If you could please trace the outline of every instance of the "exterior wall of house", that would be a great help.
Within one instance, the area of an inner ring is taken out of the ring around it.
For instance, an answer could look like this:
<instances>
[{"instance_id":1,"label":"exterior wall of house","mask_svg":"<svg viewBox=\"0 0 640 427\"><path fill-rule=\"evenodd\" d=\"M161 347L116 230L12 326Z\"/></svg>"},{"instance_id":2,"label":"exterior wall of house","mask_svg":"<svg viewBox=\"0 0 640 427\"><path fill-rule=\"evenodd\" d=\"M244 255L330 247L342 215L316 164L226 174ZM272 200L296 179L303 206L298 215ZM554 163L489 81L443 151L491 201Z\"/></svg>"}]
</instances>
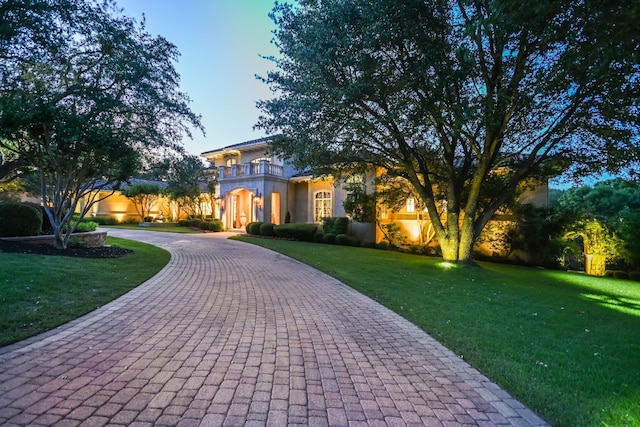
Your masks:
<instances>
[{"instance_id":1,"label":"exterior wall of house","mask_svg":"<svg viewBox=\"0 0 640 427\"><path fill-rule=\"evenodd\" d=\"M313 221L309 215L309 181L304 181L300 182L296 181L291 183L289 187L290 191L288 199L288 204L292 223L308 223Z\"/></svg>"},{"instance_id":2,"label":"exterior wall of house","mask_svg":"<svg viewBox=\"0 0 640 427\"><path fill-rule=\"evenodd\" d=\"M133 202L119 192L109 195L110 192L100 192L98 197L108 197L94 204L89 214L91 216L114 217L120 222L128 220L133 220L142 221L137 211ZM163 218L167 219L172 218L177 221L177 212L172 207L169 199L165 197L160 197L152 206L149 215L155 218ZM182 217L186 216L183 213Z\"/></svg>"}]
</instances>

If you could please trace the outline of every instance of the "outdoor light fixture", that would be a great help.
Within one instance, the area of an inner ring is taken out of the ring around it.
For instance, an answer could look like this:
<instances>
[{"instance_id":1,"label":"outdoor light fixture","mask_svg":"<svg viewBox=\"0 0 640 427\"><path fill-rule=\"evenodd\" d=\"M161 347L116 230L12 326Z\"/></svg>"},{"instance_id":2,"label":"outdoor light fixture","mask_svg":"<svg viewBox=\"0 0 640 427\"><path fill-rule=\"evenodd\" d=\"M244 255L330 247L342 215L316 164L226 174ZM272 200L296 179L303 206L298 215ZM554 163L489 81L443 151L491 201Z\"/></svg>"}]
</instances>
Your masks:
<instances>
[{"instance_id":1,"label":"outdoor light fixture","mask_svg":"<svg viewBox=\"0 0 640 427\"><path fill-rule=\"evenodd\" d=\"M258 209L262 209L262 197L260 193L259 192L254 195L253 201L255 205Z\"/></svg>"},{"instance_id":2,"label":"outdoor light fixture","mask_svg":"<svg viewBox=\"0 0 640 427\"><path fill-rule=\"evenodd\" d=\"M221 196L220 196L215 199L216 203L216 206L221 209L224 209L224 198Z\"/></svg>"}]
</instances>

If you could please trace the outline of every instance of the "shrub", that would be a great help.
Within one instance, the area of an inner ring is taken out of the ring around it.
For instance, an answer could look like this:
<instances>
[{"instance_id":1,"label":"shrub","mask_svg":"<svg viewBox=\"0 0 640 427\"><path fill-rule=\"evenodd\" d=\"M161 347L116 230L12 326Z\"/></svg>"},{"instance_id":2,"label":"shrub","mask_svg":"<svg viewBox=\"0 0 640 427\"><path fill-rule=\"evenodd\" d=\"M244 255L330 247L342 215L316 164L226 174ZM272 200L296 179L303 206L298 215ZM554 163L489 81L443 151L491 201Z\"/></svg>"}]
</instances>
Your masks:
<instances>
[{"instance_id":1,"label":"shrub","mask_svg":"<svg viewBox=\"0 0 640 427\"><path fill-rule=\"evenodd\" d=\"M317 230L314 235L313 238L313 242L316 243L323 243L324 236L324 232L321 230Z\"/></svg>"},{"instance_id":2,"label":"shrub","mask_svg":"<svg viewBox=\"0 0 640 427\"><path fill-rule=\"evenodd\" d=\"M348 218L344 217L329 217L327 218L323 218L322 225L323 223L323 231L326 233L331 233L335 235L342 234L346 234L349 222Z\"/></svg>"},{"instance_id":3,"label":"shrub","mask_svg":"<svg viewBox=\"0 0 640 427\"><path fill-rule=\"evenodd\" d=\"M616 270L615 272L614 270L614 277L618 279L629 279L629 273L625 272L627 271Z\"/></svg>"},{"instance_id":4,"label":"shrub","mask_svg":"<svg viewBox=\"0 0 640 427\"><path fill-rule=\"evenodd\" d=\"M612 277L610 278L614 277L614 273L616 273L612 270L606 270L604 273L604 277Z\"/></svg>"},{"instance_id":5,"label":"shrub","mask_svg":"<svg viewBox=\"0 0 640 427\"><path fill-rule=\"evenodd\" d=\"M82 221L76 225L75 232L78 233L91 232L96 231L97 228L99 224L97 222L91 221Z\"/></svg>"},{"instance_id":6,"label":"shrub","mask_svg":"<svg viewBox=\"0 0 640 427\"><path fill-rule=\"evenodd\" d=\"M291 223L287 224L276 225L274 228L274 232L276 237L288 238L303 241L312 242L317 229L317 225L313 224L302 224Z\"/></svg>"},{"instance_id":7,"label":"shrub","mask_svg":"<svg viewBox=\"0 0 640 427\"><path fill-rule=\"evenodd\" d=\"M25 236L29 236L38 235L42 229L43 219L41 211L35 207L20 203L0 203L0 237Z\"/></svg>"},{"instance_id":8,"label":"shrub","mask_svg":"<svg viewBox=\"0 0 640 427\"><path fill-rule=\"evenodd\" d=\"M77 237L73 237L71 238L70 238L67 246L70 248L83 249L88 247L88 243L84 239Z\"/></svg>"},{"instance_id":9,"label":"shrub","mask_svg":"<svg viewBox=\"0 0 640 427\"><path fill-rule=\"evenodd\" d=\"M153 222L154 218L151 216L148 216L144 217L144 222Z\"/></svg>"},{"instance_id":10,"label":"shrub","mask_svg":"<svg viewBox=\"0 0 640 427\"><path fill-rule=\"evenodd\" d=\"M259 229L260 235L272 237L275 236L274 228L275 224L271 223L267 223L265 222L260 225Z\"/></svg>"},{"instance_id":11,"label":"shrub","mask_svg":"<svg viewBox=\"0 0 640 427\"><path fill-rule=\"evenodd\" d=\"M260 227L264 223L259 221L258 222L254 222L250 223L247 227L247 230L248 234L253 235L261 235L260 231Z\"/></svg>"},{"instance_id":12,"label":"shrub","mask_svg":"<svg viewBox=\"0 0 640 427\"><path fill-rule=\"evenodd\" d=\"M177 222L179 226L188 227L189 225L189 221L187 220L181 220Z\"/></svg>"},{"instance_id":13,"label":"shrub","mask_svg":"<svg viewBox=\"0 0 640 427\"><path fill-rule=\"evenodd\" d=\"M197 227L201 229L202 230L208 230L209 228L209 224L207 221L197 220L193 220L194 222L197 221Z\"/></svg>"},{"instance_id":14,"label":"shrub","mask_svg":"<svg viewBox=\"0 0 640 427\"><path fill-rule=\"evenodd\" d=\"M125 224L129 224L133 225L134 224L138 224L139 222L137 218L133 218L131 217L126 219L122 222Z\"/></svg>"},{"instance_id":15,"label":"shrub","mask_svg":"<svg viewBox=\"0 0 640 427\"><path fill-rule=\"evenodd\" d=\"M103 217L98 216L94 217L88 219L91 221L96 222L100 225L116 225L119 223L117 219L113 217L109 216L110 217ZM83 219L87 221L87 218Z\"/></svg>"},{"instance_id":16,"label":"shrub","mask_svg":"<svg viewBox=\"0 0 640 427\"><path fill-rule=\"evenodd\" d=\"M285 221L283 222L287 223L291 223L291 215L289 211L287 211L285 217Z\"/></svg>"},{"instance_id":17,"label":"shrub","mask_svg":"<svg viewBox=\"0 0 640 427\"><path fill-rule=\"evenodd\" d=\"M629 273L629 278L632 280L636 281L640 281L640 271L632 271L630 272Z\"/></svg>"},{"instance_id":18,"label":"shrub","mask_svg":"<svg viewBox=\"0 0 640 427\"><path fill-rule=\"evenodd\" d=\"M389 248L389 243L385 241L381 241L383 242L376 243L375 246L376 249L384 250L388 250Z\"/></svg>"},{"instance_id":19,"label":"shrub","mask_svg":"<svg viewBox=\"0 0 640 427\"><path fill-rule=\"evenodd\" d=\"M336 243L335 242L336 235L332 233L328 232L325 232L323 238L323 243L332 244Z\"/></svg>"},{"instance_id":20,"label":"shrub","mask_svg":"<svg viewBox=\"0 0 640 427\"><path fill-rule=\"evenodd\" d=\"M367 240L363 240L361 244L361 247L366 248L375 248L376 245L375 242Z\"/></svg>"},{"instance_id":21,"label":"shrub","mask_svg":"<svg viewBox=\"0 0 640 427\"><path fill-rule=\"evenodd\" d=\"M351 237L345 234L337 234L335 237L335 243L340 245L349 246L353 246L354 244L354 239Z\"/></svg>"},{"instance_id":22,"label":"shrub","mask_svg":"<svg viewBox=\"0 0 640 427\"><path fill-rule=\"evenodd\" d=\"M210 222L210 230L215 232L219 232L223 230L223 224L221 220L216 218L211 221Z\"/></svg>"}]
</instances>

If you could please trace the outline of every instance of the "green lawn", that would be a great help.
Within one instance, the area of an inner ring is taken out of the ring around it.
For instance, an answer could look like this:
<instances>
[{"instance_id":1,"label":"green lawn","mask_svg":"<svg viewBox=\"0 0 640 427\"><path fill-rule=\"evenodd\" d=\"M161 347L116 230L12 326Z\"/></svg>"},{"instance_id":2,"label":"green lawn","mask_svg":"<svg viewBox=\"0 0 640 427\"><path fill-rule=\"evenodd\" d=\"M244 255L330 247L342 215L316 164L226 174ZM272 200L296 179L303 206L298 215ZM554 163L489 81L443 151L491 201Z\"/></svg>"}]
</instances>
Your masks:
<instances>
[{"instance_id":1,"label":"green lawn","mask_svg":"<svg viewBox=\"0 0 640 427\"><path fill-rule=\"evenodd\" d=\"M96 259L9 253L0 253L0 347L51 329L83 315L126 293L157 273L170 259L169 253L162 249L143 243L107 236L107 244L114 245L134 250L133 254L113 259Z\"/></svg>"},{"instance_id":2,"label":"green lawn","mask_svg":"<svg viewBox=\"0 0 640 427\"><path fill-rule=\"evenodd\" d=\"M274 249L328 273L400 314L426 331L530 407L554 426L640 426L640 283L578 274L480 262L481 268L445 267L439 259L381 250L244 237L235 238Z\"/></svg>"}]
</instances>

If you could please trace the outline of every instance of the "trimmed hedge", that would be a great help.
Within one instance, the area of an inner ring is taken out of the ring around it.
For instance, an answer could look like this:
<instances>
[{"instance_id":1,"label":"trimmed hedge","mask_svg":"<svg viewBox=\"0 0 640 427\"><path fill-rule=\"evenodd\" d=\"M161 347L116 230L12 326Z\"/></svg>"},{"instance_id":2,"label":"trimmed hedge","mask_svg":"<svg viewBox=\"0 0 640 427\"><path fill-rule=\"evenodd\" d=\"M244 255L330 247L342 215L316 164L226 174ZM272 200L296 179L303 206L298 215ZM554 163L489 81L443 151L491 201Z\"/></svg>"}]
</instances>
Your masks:
<instances>
[{"instance_id":1,"label":"trimmed hedge","mask_svg":"<svg viewBox=\"0 0 640 427\"><path fill-rule=\"evenodd\" d=\"M75 232L80 233L97 231L96 230L99 224L97 222L91 221L82 221L77 224L77 225L75 229Z\"/></svg>"},{"instance_id":2,"label":"trimmed hedge","mask_svg":"<svg viewBox=\"0 0 640 427\"><path fill-rule=\"evenodd\" d=\"M275 235L274 228L275 224L265 222L260 225L259 230L259 234L263 236L274 237Z\"/></svg>"},{"instance_id":3,"label":"trimmed hedge","mask_svg":"<svg viewBox=\"0 0 640 427\"><path fill-rule=\"evenodd\" d=\"M223 230L223 224L221 220L217 218L215 218L210 221L209 222L209 230L216 232L219 232Z\"/></svg>"},{"instance_id":4,"label":"trimmed hedge","mask_svg":"<svg viewBox=\"0 0 640 427\"><path fill-rule=\"evenodd\" d=\"M265 222L256 221L258 222L251 222L246 225L246 230L248 234L253 235L261 235L260 232L260 226Z\"/></svg>"},{"instance_id":5,"label":"trimmed hedge","mask_svg":"<svg viewBox=\"0 0 640 427\"><path fill-rule=\"evenodd\" d=\"M334 244L335 242L336 235L333 233L329 232L325 232L323 238L323 243L330 244Z\"/></svg>"},{"instance_id":6,"label":"trimmed hedge","mask_svg":"<svg viewBox=\"0 0 640 427\"><path fill-rule=\"evenodd\" d=\"M345 234L337 234L335 237L335 243L339 245L350 246L352 246L356 245L356 242L352 237Z\"/></svg>"},{"instance_id":7,"label":"trimmed hedge","mask_svg":"<svg viewBox=\"0 0 640 427\"><path fill-rule=\"evenodd\" d=\"M348 229L349 219L345 217L328 217L322 219L323 228L324 233L330 233L335 235L342 234L346 234Z\"/></svg>"},{"instance_id":8,"label":"trimmed hedge","mask_svg":"<svg viewBox=\"0 0 640 427\"><path fill-rule=\"evenodd\" d=\"M43 221L42 212L38 209L29 205L21 203L13 203L0 203L0 237L29 236L37 235L41 232Z\"/></svg>"},{"instance_id":9,"label":"trimmed hedge","mask_svg":"<svg viewBox=\"0 0 640 427\"><path fill-rule=\"evenodd\" d=\"M308 224L286 223L287 224L276 225L274 228L274 232L276 237L286 238L309 242L313 242L315 233L317 229L317 225L313 224Z\"/></svg>"},{"instance_id":10,"label":"trimmed hedge","mask_svg":"<svg viewBox=\"0 0 640 427\"><path fill-rule=\"evenodd\" d=\"M632 280L636 281L640 281L640 271L632 271L630 272L629 273L629 278Z\"/></svg>"},{"instance_id":11,"label":"trimmed hedge","mask_svg":"<svg viewBox=\"0 0 640 427\"><path fill-rule=\"evenodd\" d=\"M119 222L116 218L112 217L104 217L96 216L87 219L86 217L82 220L85 221L89 221L96 222L101 225L115 225L119 224Z\"/></svg>"},{"instance_id":12,"label":"trimmed hedge","mask_svg":"<svg viewBox=\"0 0 640 427\"><path fill-rule=\"evenodd\" d=\"M629 273L628 273L625 271L614 271L614 277L620 279L629 279Z\"/></svg>"}]
</instances>

